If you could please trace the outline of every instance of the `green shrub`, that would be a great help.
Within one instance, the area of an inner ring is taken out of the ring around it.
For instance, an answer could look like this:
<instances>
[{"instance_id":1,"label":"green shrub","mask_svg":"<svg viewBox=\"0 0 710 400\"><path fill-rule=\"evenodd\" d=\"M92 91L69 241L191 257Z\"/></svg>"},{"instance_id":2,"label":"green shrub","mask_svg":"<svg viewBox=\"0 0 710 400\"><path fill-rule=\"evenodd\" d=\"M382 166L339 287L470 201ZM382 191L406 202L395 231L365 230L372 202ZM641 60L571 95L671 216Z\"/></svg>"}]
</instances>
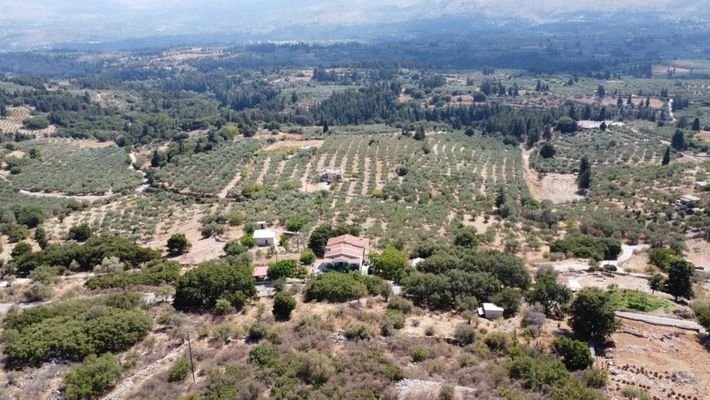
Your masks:
<instances>
[{"instance_id":1,"label":"green shrub","mask_svg":"<svg viewBox=\"0 0 710 400\"><path fill-rule=\"evenodd\" d=\"M694 312L698 321L706 330L710 331L710 303L704 303L696 302L691 306Z\"/></svg>"},{"instance_id":2,"label":"green shrub","mask_svg":"<svg viewBox=\"0 0 710 400\"><path fill-rule=\"evenodd\" d=\"M510 377L521 382L522 386L527 389L539 389L546 385L549 386L556 386L564 384L571 377L563 364L556 359L534 352L530 354L521 353L514 355L507 366Z\"/></svg>"},{"instance_id":3,"label":"green shrub","mask_svg":"<svg viewBox=\"0 0 710 400\"><path fill-rule=\"evenodd\" d=\"M274 298L273 313L277 320L286 321L290 319L291 313L296 306L296 300L290 293L282 291L276 294Z\"/></svg>"},{"instance_id":4,"label":"green shrub","mask_svg":"<svg viewBox=\"0 0 710 400\"><path fill-rule=\"evenodd\" d=\"M589 367L593 364L594 360L586 343L564 337L558 337L553 343L553 347L555 351L561 358L568 370L573 371L585 369Z\"/></svg>"},{"instance_id":5,"label":"green shrub","mask_svg":"<svg viewBox=\"0 0 710 400\"><path fill-rule=\"evenodd\" d=\"M49 125L49 119L45 116L37 116L29 118L23 121L23 124L26 129L33 130L39 130L46 129Z\"/></svg>"},{"instance_id":6,"label":"green shrub","mask_svg":"<svg viewBox=\"0 0 710 400\"><path fill-rule=\"evenodd\" d=\"M456 397L455 387L453 385L449 384L442 384L438 394L438 400L454 400ZM485 100L485 95L483 100L484 102Z\"/></svg>"},{"instance_id":7,"label":"green shrub","mask_svg":"<svg viewBox=\"0 0 710 400\"><path fill-rule=\"evenodd\" d=\"M310 249L305 249L301 254L300 258L300 262L304 265L312 265L316 260L316 256L312 250Z\"/></svg>"},{"instance_id":8,"label":"green shrub","mask_svg":"<svg viewBox=\"0 0 710 400\"><path fill-rule=\"evenodd\" d=\"M183 381L190 371L190 366L189 362L186 357L182 357L173 364L170 369L168 373L168 382L178 382Z\"/></svg>"},{"instance_id":9,"label":"green shrub","mask_svg":"<svg viewBox=\"0 0 710 400\"><path fill-rule=\"evenodd\" d=\"M297 267L296 261L292 260L281 260L270 264L267 271L267 275L271 280L275 280L285 278L289 278L294 277Z\"/></svg>"},{"instance_id":10,"label":"green shrub","mask_svg":"<svg viewBox=\"0 0 710 400\"><path fill-rule=\"evenodd\" d=\"M363 324L359 323L353 323L348 326L345 330L344 334L347 339L352 340L369 340L374 336L372 330L367 326Z\"/></svg>"},{"instance_id":11,"label":"green shrub","mask_svg":"<svg viewBox=\"0 0 710 400\"><path fill-rule=\"evenodd\" d=\"M397 310L388 310L384 316L384 320L392 326L393 328L398 330L404 328L406 319L403 313Z\"/></svg>"},{"instance_id":12,"label":"green shrub","mask_svg":"<svg viewBox=\"0 0 710 400\"><path fill-rule=\"evenodd\" d=\"M301 357L298 374L304 381L317 387L324 384L336 374L336 369L333 361L329 355L313 350L312 350Z\"/></svg>"},{"instance_id":13,"label":"green shrub","mask_svg":"<svg viewBox=\"0 0 710 400\"><path fill-rule=\"evenodd\" d=\"M65 398L69 400L77 400L95 398L104 393L116 383L121 375L122 369L116 357L110 353L99 357L93 356L88 357L83 363L72 368L67 374L64 379L65 389Z\"/></svg>"},{"instance_id":14,"label":"green shrub","mask_svg":"<svg viewBox=\"0 0 710 400\"><path fill-rule=\"evenodd\" d=\"M411 352L412 361L416 363L425 361L425 360L429 358L429 353L427 349L422 347L417 347Z\"/></svg>"},{"instance_id":15,"label":"green shrub","mask_svg":"<svg viewBox=\"0 0 710 400\"><path fill-rule=\"evenodd\" d=\"M387 308L391 310L397 310L404 314L408 314L412 312L414 308L414 306L412 302L400 296L395 296L390 299L388 303Z\"/></svg>"},{"instance_id":16,"label":"green shrub","mask_svg":"<svg viewBox=\"0 0 710 400\"><path fill-rule=\"evenodd\" d=\"M557 240L551 243L550 248L550 253L559 253L570 254L576 257L583 258L590 258L597 261L608 260L616 260L621 251L621 244L618 240L610 238L576 234L568 234L566 238L561 240Z\"/></svg>"},{"instance_id":17,"label":"green shrub","mask_svg":"<svg viewBox=\"0 0 710 400\"><path fill-rule=\"evenodd\" d=\"M509 335L503 332L490 332L484 337L483 341L490 351L500 354L504 354L508 352L513 345L513 341Z\"/></svg>"},{"instance_id":18,"label":"green shrub","mask_svg":"<svg viewBox=\"0 0 710 400\"><path fill-rule=\"evenodd\" d=\"M224 247L224 251L227 256L235 256L246 253L248 251L247 247L242 245L240 241L236 240L233 240L226 243Z\"/></svg>"},{"instance_id":19,"label":"green shrub","mask_svg":"<svg viewBox=\"0 0 710 400\"><path fill-rule=\"evenodd\" d=\"M649 263L657 267L662 270L667 270L673 257L678 255L672 250L668 248L655 247L648 250L648 255Z\"/></svg>"},{"instance_id":20,"label":"green shrub","mask_svg":"<svg viewBox=\"0 0 710 400\"><path fill-rule=\"evenodd\" d=\"M227 298L236 308L241 308L246 300L256 295L255 279L250 266L231 265L221 261L209 261L188 272L178 279L173 305L179 309L212 309L219 298Z\"/></svg>"},{"instance_id":21,"label":"green shrub","mask_svg":"<svg viewBox=\"0 0 710 400\"><path fill-rule=\"evenodd\" d=\"M649 393L642 389L631 386L626 386L621 389L621 394L624 398L628 399L637 400L653 400Z\"/></svg>"},{"instance_id":22,"label":"green shrub","mask_svg":"<svg viewBox=\"0 0 710 400\"><path fill-rule=\"evenodd\" d=\"M252 248L256 245L256 241L254 237L250 235L245 235L240 238L240 243L247 248Z\"/></svg>"},{"instance_id":23,"label":"green shrub","mask_svg":"<svg viewBox=\"0 0 710 400\"><path fill-rule=\"evenodd\" d=\"M85 242L93 235L93 231L91 227L87 224L81 224L76 226L72 226L69 230L67 237L70 240L74 240L78 242Z\"/></svg>"},{"instance_id":24,"label":"green shrub","mask_svg":"<svg viewBox=\"0 0 710 400\"><path fill-rule=\"evenodd\" d=\"M10 254L12 258L18 258L24 256L24 255L32 253L32 247L29 243L25 242L18 242L12 250Z\"/></svg>"},{"instance_id":25,"label":"green shrub","mask_svg":"<svg viewBox=\"0 0 710 400\"><path fill-rule=\"evenodd\" d=\"M366 296L368 292L367 286L363 283L362 278L359 274L350 274L335 272L329 272L318 276L307 284L304 295L307 302L314 300L318 301L343 302L357 299Z\"/></svg>"},{"instance_id":26,"label":"green shrub","mask_svg":"<svg viewBox=\"0 0 710 400\"><path fill-rule=\"evenodd\" d=\"M191 248L191 244L186 237L185 234L179 233L181 234L175 234L170 237L167 242L167 249L170 254L174 254L179 255L186 253Z\"/></svg>"},{"instance_id":27,"label":"green shrub","mask_svg":"<svg viewBox=\"0 0 710 400\"><path fill-rule=\"evenodd\" d=\"M216 314L221 315L225 315L229 313L232 309L233 308L231 302L225 298L220 298L216 301L215 305L214 310Z\"/></svg>"},{"instance_id":28,"label":"green shrub","mask_svg":"<svg viewBox=\"0 0 710 400\"><path fill-rule=\"evenodd\" d=\"M160 286L166 284L171 284L175 282L179 279L182 266L177 262L165 260L154 260L147 264L145 268L139 271L126 271L95 276L89 279L84 285L91 290L99 289L116 288L124 288L143 285L148 286Z\"/></svg>"},{"instance_id":29,"label":"green shrub","mask_svg":"<svg viewBox=\"0 0 710 400\"><path fill-rule=\"evenodd\" d=\"M608 375L606 371L600 369L594 368L586 370L583 377L585 383L588 387L597 389L601 389L607 386L608 382Z\"/></svg>"},{"instance_id":30,"label":"green shrub","mask_svg":"<svg viewBox=\"0 0 710 400\"><path fill-rule=\"evenodd\" d=\"M261 323L257 322L249 326L248 334L248 338L252 341L257 342L261 340L267 336L267 327Z\"/></svg>"},{"instance_id":31,"label":"green shrub","mask_svg":"<svg viewBox=\"0 0 710 400\"><path fill-rule=\"evenodd\" d=\"M476 335L475 328L468 324L460 324L455 328L454 337L459 345L464 346L471 344L475 341Z\"/></svg>"},{"instance_id":32,"label":"green shrub","mask_svg":"<svg viewBox=\"0 0 710 400\"><path fill-rule=\"evenodd\" d=\"M14 243L19 242L26 239L29 235L29 230L24 225L14 224L6 224L2 229L2 233L7 236L10 243Z\"/></svg>"},{"instance_id":33,"label":"green shrub","mask_svg":"<svg viewBox=\"0 0 710 400\"><path fill-rule=\"evenodd\" d=\"M18 276L26 276L35 268L41 265L61 266L76 271L90 271L96 266L101 264L104 259L114 257L118 258L120 262L130 267L135 268L147 262L161 258L161 252L157 250L141 247L128 239L114 236L94 236L83 244L69 243L62 245L51 245L41 251L30 254L12 261Z\"/></svg>"},{"instance_id":34,"label":"green shrub","mask_svg":"<svg viewBox=\"0 0 710 400\"><path fill-rule=\"evenodd\" d=\"M79 361L92 354L124 351L145 337L151 328L151 321L143 311L135 308L140 300L140 295L117 295L90 299L56 303L9 313L5 320L4 351L8 365L21 367L30 365L37 366L46 361L54 358L73 361Z\"/></svg>"}]
</instances>

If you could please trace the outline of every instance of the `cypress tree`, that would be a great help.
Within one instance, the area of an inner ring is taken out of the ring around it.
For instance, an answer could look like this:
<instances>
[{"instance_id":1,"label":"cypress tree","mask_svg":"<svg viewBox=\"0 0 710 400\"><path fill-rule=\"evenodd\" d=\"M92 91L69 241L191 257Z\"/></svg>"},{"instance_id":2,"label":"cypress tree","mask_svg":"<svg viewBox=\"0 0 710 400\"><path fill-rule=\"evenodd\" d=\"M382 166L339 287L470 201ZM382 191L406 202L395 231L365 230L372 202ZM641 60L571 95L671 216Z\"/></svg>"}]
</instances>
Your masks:
<instances>
[{"instance_id":1,"label":"cypress tree","mask_svg":"<svg viewBox=\"0 0 710 400\"><path fill-rule=\"evenodd\" d=\"M668 146L665 151L662 160L661 165L663 165L664 166L669 164L670 162L671 149L670 146Z\"/></svg>"},{"instance_id":2,"label":"cypress tree","mask_svg":"<svg viewBox=\"0 0 710 400\"><path fill-rule=\"evenodd\" d=\"M692 127L692 130L698 132L696 131L700 131L700 122L699 118L696 117L694 120Z\"/></svg>"},{"instance_id":3,"label":"cypress tree","mask_svg":"<svg viewBox=\"0 0 710 400\"><path fill-rule=\"evenodd\" d=\"M580 167L579 174L577 180L579 190L587 190L591 185L591 166L587 158L588 157L583 157L580 162Z\"/></svg>"}]
</instances>

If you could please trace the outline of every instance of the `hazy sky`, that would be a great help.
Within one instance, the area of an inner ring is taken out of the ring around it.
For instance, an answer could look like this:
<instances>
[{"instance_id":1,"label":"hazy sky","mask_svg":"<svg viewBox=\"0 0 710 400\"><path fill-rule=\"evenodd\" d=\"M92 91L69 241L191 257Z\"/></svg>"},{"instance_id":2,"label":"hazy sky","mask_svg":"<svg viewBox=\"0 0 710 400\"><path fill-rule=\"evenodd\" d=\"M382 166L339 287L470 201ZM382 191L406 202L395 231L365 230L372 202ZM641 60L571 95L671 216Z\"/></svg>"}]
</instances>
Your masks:
<instances>
[{"instance_id":1,"label":"hazy sky","mask_svg":"<svg viewBox=\"0 0 710 400\"><path fill-rule=\"evenodd\" d=\"M710 0L471 0L467 1L459 0L0 0L0 38L15 38L19 41L49 42L92 39L102 40L168 34L183 34L246 31L265 32L284 26L300 25L359 24L371 22L404 21L409 19L482 12L491 15L519 16L538 20L548 18L561 12L638 10L657 11L669 16L686 16L707 15L710 8Z\"/></svg>"}]
</instances>

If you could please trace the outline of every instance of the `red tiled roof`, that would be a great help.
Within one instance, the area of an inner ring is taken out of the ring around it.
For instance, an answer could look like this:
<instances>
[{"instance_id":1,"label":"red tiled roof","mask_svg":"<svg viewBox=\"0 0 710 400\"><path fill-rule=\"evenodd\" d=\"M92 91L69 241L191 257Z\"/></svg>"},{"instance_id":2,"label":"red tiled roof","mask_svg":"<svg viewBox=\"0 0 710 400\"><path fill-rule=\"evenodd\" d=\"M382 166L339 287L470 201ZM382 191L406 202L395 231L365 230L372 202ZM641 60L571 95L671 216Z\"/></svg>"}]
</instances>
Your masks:
<instances>
[{"instance_id":1,"label":"red tiled roof","mask_svg":"<svg viewBox=\"0 0 710 400\"><path fill-rule=\"evenodd\" d=\"M366 249L368 246L368 240L364 239L351 235L347 234L348 235L343 235L329 239L327 243L328 248L338 244L348 244L352 246L361 248L362 249Z\"/></svg>"},{"instance_id":2,"label":"red tiled roof","mask_svg":"<svg viewBox=\"0 0 710 400\"><path fill-rule=\"evenodd\" d=\"M350 258L360 258L364 256L364 251L362 248L358 247L345 243L342 243L330 246L326 249L325 258L335 258L343 256Z\"/></svg>"}]
</instances>

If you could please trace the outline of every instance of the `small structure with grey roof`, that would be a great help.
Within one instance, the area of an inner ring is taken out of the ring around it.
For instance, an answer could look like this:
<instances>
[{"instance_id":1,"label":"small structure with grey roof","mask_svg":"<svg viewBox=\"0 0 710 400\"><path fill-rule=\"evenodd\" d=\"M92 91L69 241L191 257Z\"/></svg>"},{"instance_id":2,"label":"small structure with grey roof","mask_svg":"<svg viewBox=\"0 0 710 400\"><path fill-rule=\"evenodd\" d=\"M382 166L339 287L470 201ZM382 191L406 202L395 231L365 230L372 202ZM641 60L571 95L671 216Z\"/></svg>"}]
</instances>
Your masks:
<instances>
[{"instance_id":1,"label":"small structure with grey roof","mask_svg":"<svg viewBox=\"0 0 710 400\"><path fill-rule=\"evenodd\" d=\"M494 320L503 317L504 309L492 303L483 303L482 306L478 308L478 314L483 317L490 320Z\"/></svg>"}]
</instances>

